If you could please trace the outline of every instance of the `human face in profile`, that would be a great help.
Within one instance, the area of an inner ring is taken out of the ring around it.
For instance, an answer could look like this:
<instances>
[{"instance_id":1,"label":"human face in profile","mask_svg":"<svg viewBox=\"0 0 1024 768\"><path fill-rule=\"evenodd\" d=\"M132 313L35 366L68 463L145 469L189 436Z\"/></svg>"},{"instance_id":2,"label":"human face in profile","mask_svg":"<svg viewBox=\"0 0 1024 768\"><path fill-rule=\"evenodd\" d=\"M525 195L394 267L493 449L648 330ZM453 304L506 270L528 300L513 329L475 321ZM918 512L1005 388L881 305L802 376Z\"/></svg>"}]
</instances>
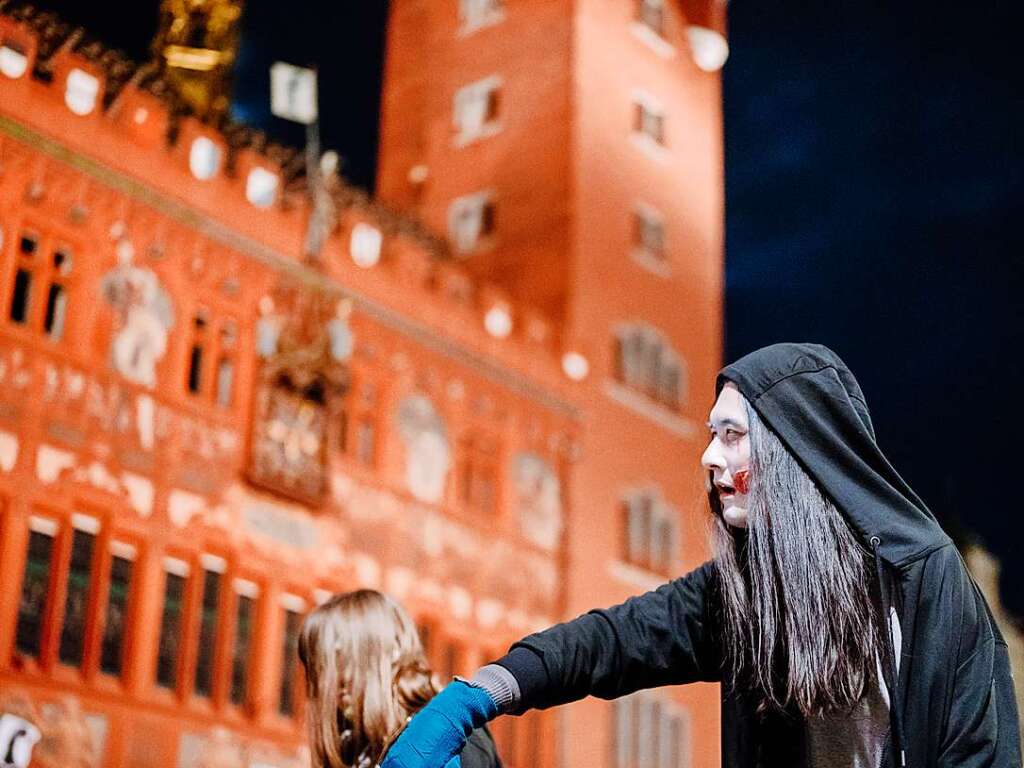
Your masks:
<instances>
[{"instance_id":1,"label":"human face in profile","mask_svg":"<svg viewBox=\"0 0 1024 768\"><path fill-rule=\"evenodd\" d=\"M727 382L721 391L711 411L707 425L710 432L710 441L701 458L701 465L708 471L712 485L721 505L723 518L729 525L739 528L747 528L748 487L747 482L750 458L749 424L744 399L734 384Z\"/></svg>"}]
</instances>

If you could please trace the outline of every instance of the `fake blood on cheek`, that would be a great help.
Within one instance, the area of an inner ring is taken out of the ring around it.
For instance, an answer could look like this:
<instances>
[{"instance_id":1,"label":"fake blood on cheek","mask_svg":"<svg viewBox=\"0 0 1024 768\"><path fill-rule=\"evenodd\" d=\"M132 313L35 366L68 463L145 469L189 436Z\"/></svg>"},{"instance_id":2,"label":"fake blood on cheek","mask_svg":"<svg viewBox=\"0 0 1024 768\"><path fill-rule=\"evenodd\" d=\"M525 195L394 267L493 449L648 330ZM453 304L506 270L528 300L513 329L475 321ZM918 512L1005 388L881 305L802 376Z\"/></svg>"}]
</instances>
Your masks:
<instances>
[{"instance_id":1,"label":"fake blood on cheek","mask_svg":"<svg viewBox=\"0 0 1024 768\"><path fill-rule=\"evenodd\" d=\"M734 486L736 491L741 494L747 494L749 491L749 470L739 470L733 476Z\"/></svg>"}]
</instances>

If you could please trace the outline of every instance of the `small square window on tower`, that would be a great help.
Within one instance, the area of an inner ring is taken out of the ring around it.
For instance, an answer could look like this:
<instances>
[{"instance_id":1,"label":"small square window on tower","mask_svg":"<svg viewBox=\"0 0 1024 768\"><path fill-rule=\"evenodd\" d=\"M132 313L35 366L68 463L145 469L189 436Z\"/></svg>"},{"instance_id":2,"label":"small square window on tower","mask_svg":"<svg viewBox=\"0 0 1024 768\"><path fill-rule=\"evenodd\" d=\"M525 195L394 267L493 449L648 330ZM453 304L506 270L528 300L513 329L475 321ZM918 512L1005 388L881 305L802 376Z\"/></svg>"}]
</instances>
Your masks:
<instances>
[{"instance_id":1,"label":"small square window on tower","mask_svg":"<svg viewBox=\"0 0 1024 768\"><path fill-rule=\"evenodd\" d=\"M664 145L664 124L665 120L663 111L652 99L639 96L635 96L634 101L633 131L658 145Z\"/></svg>"},{"instance_id":2,"label":"small square window on tower","mask_svg":"<svg viewBox=\"0 0 1024 768\"><path fill-rule=\"evenodd\" d=\"M462 34L468 34L480 28L499 23L505 16L504 0L459 0L460 8L460 25Z\"/></svg>"},{"instance_id":3,"label":"small square window on tower","mask_svg":"<svg viewBox=\"0 0 1024 768\"><path fill-rule=\"evenodd\" d=\"M664 0L637 0L636 18L640 23L660 37L664 37L665 10L664 5Z\"/></svg>"},{"instance_id":4,"label":"small square window on tower","mask_svg":"<svg viewBox=\"0 0 1024 768\"><path fill-rule=\"evenodd\" d=\"M479 247L480 243L495 232L495 208L492 192L481 192L458 198L451 204L449 211L449 229L451 241L456 251L462 254L467 254Z\"/></svg>"},{"instance_id":5,"label":"small square window on tower","mask_svg":"<svg viewBox=\"0 0 1024 768\"><path fill-rule=\"evenodd\" d=\"M499 115L501 79L495 75L462 87L456 92L454 100L454 125L456 132L456 143L461 145L492 134L499 130Z\"/></svg>"},{"instance_id":6,"label":"small square window on tower","mask_svg":"<svg viewBox=\"0 0 1024 768\"><path fill-rule=\"evenodd\" d=\"M663 219L658 212L646 205L638 205L634 213L634 247L638 255L661 262L665 261L665 236Z\"/></svg>"}]
</instances>

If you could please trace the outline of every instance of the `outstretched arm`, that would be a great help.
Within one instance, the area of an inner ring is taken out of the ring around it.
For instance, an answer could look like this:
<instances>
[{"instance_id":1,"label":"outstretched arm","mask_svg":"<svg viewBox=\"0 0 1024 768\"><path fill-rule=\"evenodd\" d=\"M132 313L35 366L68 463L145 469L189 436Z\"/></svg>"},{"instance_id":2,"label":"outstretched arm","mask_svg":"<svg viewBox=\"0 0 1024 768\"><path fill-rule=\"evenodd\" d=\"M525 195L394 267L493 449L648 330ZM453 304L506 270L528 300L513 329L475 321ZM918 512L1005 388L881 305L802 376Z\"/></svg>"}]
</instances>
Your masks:
<instances>
[{"instance_id":1,"label":"outstretched arm","mask_svg":"<svg viewBox=\"0 0 1024 768\"><path fill-rule=\"evenodd\" d=\"M385 757L382 768L442 768L462 747L470 732L502 712L519 713L531 708L544 708L573 701L592 695L609 699L654 686L720 679L721 660L716 630L712 627L713 564L707 563L689 574L612 608L596 610L521 640L499 661L480 670L471 682L457 681L449 685L419 712Z\"/></svg>"}]
</instances>

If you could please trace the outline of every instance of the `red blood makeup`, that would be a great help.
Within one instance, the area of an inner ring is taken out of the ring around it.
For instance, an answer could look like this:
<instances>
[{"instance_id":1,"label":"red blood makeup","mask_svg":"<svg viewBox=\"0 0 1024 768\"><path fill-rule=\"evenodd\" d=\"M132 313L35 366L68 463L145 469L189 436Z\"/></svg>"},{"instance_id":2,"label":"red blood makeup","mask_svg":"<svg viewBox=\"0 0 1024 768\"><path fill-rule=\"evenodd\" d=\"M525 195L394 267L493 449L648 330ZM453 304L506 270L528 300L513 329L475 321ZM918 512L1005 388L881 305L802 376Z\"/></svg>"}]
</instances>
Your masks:
<instances>
[{"instance_id":1,"label":"red blood makeup","mask_svg":"<svg viewBox=\"0 0 1024 768\"><path fill-rule=\"evenodd\" d=\"M733 474L734 487L737 492L741 494L747 494L749 490L749 470L740 470Z\"/></svg>"}]
</instances>

